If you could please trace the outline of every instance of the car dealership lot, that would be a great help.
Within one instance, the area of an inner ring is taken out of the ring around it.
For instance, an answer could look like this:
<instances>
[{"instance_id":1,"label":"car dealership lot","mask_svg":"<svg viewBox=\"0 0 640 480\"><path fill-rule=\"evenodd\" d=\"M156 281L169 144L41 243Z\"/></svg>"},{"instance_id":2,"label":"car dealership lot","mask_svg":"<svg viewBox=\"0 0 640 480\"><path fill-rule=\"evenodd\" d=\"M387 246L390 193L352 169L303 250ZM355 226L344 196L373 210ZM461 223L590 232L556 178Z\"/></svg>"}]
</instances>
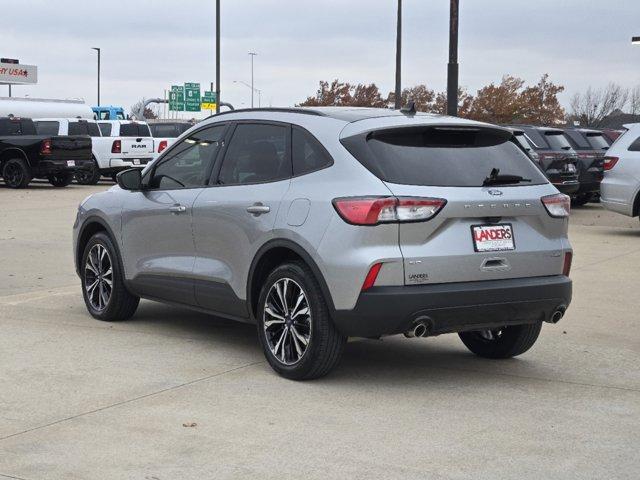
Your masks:
<instances>
[{"instance_id":1,"label":"car dealership lot","mask_svg":"<svg viewBox=\"0 0 640 480\"><path fill-rule=\"evenodd\" d=\"M640 223L606 211L593 204L573 211L570 235L575 251L573 271L574 299L566 317L556 326L545 324L539 342L524 356L503 362L475 358L454 335L423 339L388 338L382 341L360 340L349 343L340 367L327 377L313 382L290 382L275 375L264 361L253 327L145 301L131 322L112 324L96 322L86 312L72 260L71 227L79 200L108 186L55 188L46 183L34 183L31 189L16 191L0 186L0 440L0 478L130 478L153 479L196 478L426 478L633 478L640 466L637 450L640 434L640 332L638 325L638 274L640 263Z\"/></svg>"}]
</instances>

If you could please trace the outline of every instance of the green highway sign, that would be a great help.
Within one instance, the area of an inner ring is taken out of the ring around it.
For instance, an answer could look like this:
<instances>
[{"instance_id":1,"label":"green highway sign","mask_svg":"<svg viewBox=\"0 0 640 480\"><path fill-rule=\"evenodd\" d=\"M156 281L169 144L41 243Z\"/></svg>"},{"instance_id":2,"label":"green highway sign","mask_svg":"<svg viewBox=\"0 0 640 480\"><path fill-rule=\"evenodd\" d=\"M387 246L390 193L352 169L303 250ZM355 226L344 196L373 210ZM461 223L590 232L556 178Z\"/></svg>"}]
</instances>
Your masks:
<instances>
[{"instance_id":1,"label":"green highway sign","mask_svg":"<svg viewBox=\"0 0 640 480\"><path fill-rule=\"evenodd\" d=\"M215 110L216 108L217 99L216 92L206 91L203 94L201 102L201 108L204 110Z\"/></svg>"},{"instance_id":2,"label":"green highway sign","mask_svg":"<svg viewBox=\"0 0 640 480\"><path fill-rule=\"evenodd\" d=\"M185 111L185 100L184 87L180 86L173 85L169 93L169 111Z\"/></svg>"},{"instance_id":3,"label":"green highway sign","mask_svg":"<svg viewBox=\"0 0 640 480\"><path fill-rule=\"evenodd\" d=\"M201 104L200 83L184 83L185 111L193 112L197 112L201 111Z\"/></svg>"}]
</instances>

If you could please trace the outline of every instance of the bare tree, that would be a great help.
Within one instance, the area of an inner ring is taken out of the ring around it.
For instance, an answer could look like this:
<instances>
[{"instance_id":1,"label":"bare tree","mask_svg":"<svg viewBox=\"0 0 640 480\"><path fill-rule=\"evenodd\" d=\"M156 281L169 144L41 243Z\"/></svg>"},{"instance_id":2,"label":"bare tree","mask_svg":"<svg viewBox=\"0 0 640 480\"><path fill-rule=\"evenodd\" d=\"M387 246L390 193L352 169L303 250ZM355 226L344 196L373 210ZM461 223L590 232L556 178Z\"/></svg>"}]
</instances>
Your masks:
<instances>
[{"instance_id":1,"label":"bare tree","mask_svg":"<svg viewBox=\"0 0 640 480\"><path fill-rule=\"evenodd\" d=\"M581 126L598 127L604 118L617 110L621 110L627 103L629 96L629 90L615 83L611 82L606 87L597 89L590 86L584 93L576 93L570 101L571 117L579 122Z\"/></svg>"},{"instance_id":2,"label":"bare tree","mask_svg":"<svg viewBox=\"0 0 640 480\"><path fill-rule=\"evenodd\" d=\"M159 109L157 106L155 111L151 108L147 106L144 110L144 119L137 119L139 120L150 119L154 119L159 118ZM130 107L130 116L133 117L137 116L137 112L141 109L140 108L144 103L147 98L143 98Z\"/></svg>"},{"instance_id":3,"label":"bare tree","mask_svg":"<svg viewBox=\"0 0 640 480\"><path fill-rule=\"evenodd\" d=\"M629 97L628 108L630 113L634 115L640 115L640 84L630 90Z\"/></svg>"}]
</instances>

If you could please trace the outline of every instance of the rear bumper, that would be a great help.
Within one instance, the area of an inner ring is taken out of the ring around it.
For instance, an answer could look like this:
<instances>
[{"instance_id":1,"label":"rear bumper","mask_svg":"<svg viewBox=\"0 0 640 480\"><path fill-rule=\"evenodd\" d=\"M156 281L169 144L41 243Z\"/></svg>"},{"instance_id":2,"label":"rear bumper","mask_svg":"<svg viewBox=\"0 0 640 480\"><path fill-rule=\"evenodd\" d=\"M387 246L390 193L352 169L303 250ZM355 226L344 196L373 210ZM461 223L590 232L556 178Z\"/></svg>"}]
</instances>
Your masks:
<instances>
[{"instance_id":1,"label":"rear bumper","mask_svg":"<svg viewBox=\"0 0 640 480\"><path fill-rule=\"evenodd\" d=\"M43 176L64 173L73 173L79 170L84 170L92 168L93 164L93 159L79 160L73 160L74 164L70 165L67 160L40 160L34 170L34 176Z\"/></svg>"},{"instance_id":2,"label":"rear bumper","mask_svg":"<svg viewBox=\"0 0 640 480\"><path fill-rule=\"evenodd\" d=\"M574 194L580 189L580 184L577 180L565 181L560 181L552 180L552 184L562 193L569 195Z\"/></svg>"},{"instance_id":3,"label":"rear bumper","mask_svg":"<svg viewBox=\"0 0 640 480\"><path fill-rule=\"evenodd\" d=\"M133 158L123 159L125 158L111 158L109 162L109 169L115 171L119 171L131 168L143 168L154 159L151 157L141 157L136 159L139 161L136 165Z\"/></svg>"},{"instance_id":4,"label":"rear bumper","mask_svg":"<svg viewBox=\"0 0 640 480\"><path fill-rule=\"evenodd\" d=\"M431 335L491 328L550 320L552 314L559 308L566 308L570 304L572 293L572 281L564 275L553 276L429 285L374 287L361 294L353 310L336 310L333 315L334 322L343 335L359 337L376 337L406 332L419 318L427 323Z\"/></svg>"}]
</instances>

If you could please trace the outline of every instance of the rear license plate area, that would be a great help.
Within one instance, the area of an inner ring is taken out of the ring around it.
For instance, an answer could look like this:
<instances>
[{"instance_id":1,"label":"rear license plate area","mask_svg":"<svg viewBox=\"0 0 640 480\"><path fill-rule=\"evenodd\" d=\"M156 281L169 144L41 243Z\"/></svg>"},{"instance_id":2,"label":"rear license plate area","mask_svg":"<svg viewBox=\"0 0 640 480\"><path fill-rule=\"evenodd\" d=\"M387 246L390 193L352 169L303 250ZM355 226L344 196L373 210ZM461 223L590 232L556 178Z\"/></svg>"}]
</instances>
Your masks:
<instances>
[{"instance_id":1,"label":"rear license plate area","mask_svg":"<svg viewBox=\"0 0 640 480\"><path fill-rule=\"evenodd\" d=\"M487 252L515 250L515 246L513 228L511 224L497 224L493 225L471 225L471 232L475 252Z\"/></svg>"}]
</instances>

